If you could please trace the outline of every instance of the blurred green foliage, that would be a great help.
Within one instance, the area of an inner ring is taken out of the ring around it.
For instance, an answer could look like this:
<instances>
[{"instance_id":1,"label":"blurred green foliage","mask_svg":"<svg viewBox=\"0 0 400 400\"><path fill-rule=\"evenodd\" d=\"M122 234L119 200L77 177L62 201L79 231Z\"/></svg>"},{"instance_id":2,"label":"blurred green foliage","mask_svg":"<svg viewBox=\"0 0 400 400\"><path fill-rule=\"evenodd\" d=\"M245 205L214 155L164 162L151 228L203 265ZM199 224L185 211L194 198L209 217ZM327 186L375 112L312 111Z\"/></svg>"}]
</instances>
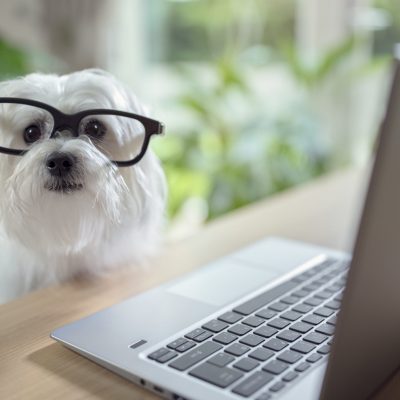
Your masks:
<instances>
[{"instance_id":1,"label":"blurred green foliage","mask_svg":"<svg viewBox=\"0 0 400 400\"><path fill-rule=\"evenodd\" d=\"M161 54L152 54L152 58L167 61L184 85L184 91L176 100L176 111L191 121L183 127L172 127L162 142L155 143L155 149L161 158L166 170L170 191L169 214L173 219L187 200L194 197L203 199L208 207L208 218L210 219L322 174L331 167L329 151L319 135L318 116L313 113L307 103L294 105L288 102L286 109L278 113L270 113L251 85L251 75L278 63L286 67L295 82L309 91L325 81L343 60L349 57L356 45L355 40L350 38L327 52L313 65L307 64L295 50L294 39L295 1L291 0L273 1L249 0L243 8L243 3L230 0L213 1L205 0L194 2L169 4L165 13L165 23ZM204 72L198 69L199 62L211 75L212 86L204 84Z\"/></svg>"},{"instance_id":2,"label":"blurred green foliage","mask_svg":"<svg viewBox=\"0 0 400 400\"><path fill-rule=\"evenodd\" d=\"M346 61L353 52L359 43L360 39L356 39L353 35L349 37L324 53L320 55L319 59L312 63L306 62L292 42L286 43L281 46L281 53L287 65L291 71L297 82L305 86L309 89L313 89L320 84L330 76L343 61Z\"/></svg>"},{"instance_id":3,"label":"blurred green foliage","mask_svg":"<svg viewBox=\"0 0 400 400\"><path fill-rule=\"evenodd\" d=\"M319 139L315 117L305 108L290 108L289 104L284 114L272 116L260 103L260 99L252 92L244 67L234 59L224 58L211 66L214 77L214 87L204 87L201 76L196 69L187 65L176 67L176 72L187 84L186 90L177 100L181 110L190 114L190 125L183 130L170 132L160 141L155 143L155 150L161 158L167 174L170 191L169 214L174 217L186 200L194 197L204 199L208 206L208 219L212 218L255 201L268 195L305 181L326 171L328 163L328 155ZM239 117L240 111L245 115Z\"/></svg>"},{"instance_id":4,"label":"blurred green foliage","mask_svg":"<svg viewBox=\"0 0 400 400\"><path fill-rule=\"evenodd\" d=\"M7 42L0 38L0 80L26 74L31 71L30 57L28 53L21 49L15 47L7 43Z\"/></svg>"}]
</instances>

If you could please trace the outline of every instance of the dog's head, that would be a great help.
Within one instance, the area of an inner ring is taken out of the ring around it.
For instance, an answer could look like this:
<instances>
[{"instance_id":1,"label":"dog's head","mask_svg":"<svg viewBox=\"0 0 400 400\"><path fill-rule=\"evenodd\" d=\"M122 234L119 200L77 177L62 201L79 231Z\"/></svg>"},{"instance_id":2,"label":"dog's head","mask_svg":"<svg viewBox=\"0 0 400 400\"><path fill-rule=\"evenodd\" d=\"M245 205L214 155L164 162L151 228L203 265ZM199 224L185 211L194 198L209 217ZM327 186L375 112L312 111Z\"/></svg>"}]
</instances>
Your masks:
<instances>
[{"instance_id":1,"label":"dog's head","mask_svg":"<svg viewBox=\"0 0 400 400\"><path fill-rule=\"evenodd\" d=\"M109 239L117 227L135 224L144 229L162 218L165 196L164 176L158 161L149 148L139 163L129 167L119 167L112 163L111 159L123 160L134 156L141 143L143 133L135 120L104 115L86 116L79 124L79 136L61 128L51 139L48 134L51 130L51 116L44 111L28 106L3 106L0 113L0 146L29 149L22 156L0 154L1 207L4 226L8 235L17 239L27 247L40 252L77 252L89 245L98 245ZM98 70L87 70L62 76L35 74L0 84L0 96L30 99L45 103L68 115L91 109L110 109L145 115L145 111L134 95L109 74Z\"/></svg>"}]
</instances>

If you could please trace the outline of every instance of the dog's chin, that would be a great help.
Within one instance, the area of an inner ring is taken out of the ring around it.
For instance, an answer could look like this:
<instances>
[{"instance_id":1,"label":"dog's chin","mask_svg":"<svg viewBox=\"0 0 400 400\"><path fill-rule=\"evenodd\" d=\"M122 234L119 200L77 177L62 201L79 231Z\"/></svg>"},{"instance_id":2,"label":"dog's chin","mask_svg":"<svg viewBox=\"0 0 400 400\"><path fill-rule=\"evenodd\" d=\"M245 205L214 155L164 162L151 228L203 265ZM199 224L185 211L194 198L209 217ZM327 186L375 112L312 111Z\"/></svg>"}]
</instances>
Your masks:
<instances>
[{"instance_id":1,"label":"dog's chin","mask_svg":"<svg viewBox=\"0 0 400 400\"><path fill-rule=\"evenodd\" d=\"M71 194L75 192L81 191L84 187L83 183L79 182L70 181L62 179L58 179L60 180L54 180L46 182L44 186L48 191L53 192L67 194Z\"/></svg>"}]
</instances>

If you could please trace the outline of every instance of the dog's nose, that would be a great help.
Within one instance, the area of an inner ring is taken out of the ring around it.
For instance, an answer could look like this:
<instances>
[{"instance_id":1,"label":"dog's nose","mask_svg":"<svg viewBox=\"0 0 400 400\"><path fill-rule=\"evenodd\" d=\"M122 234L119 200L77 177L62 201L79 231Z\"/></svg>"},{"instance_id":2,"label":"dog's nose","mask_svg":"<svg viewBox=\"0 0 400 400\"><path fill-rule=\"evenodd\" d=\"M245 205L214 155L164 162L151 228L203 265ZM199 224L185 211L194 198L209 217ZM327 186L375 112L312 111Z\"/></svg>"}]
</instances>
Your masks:
<instances>
[{"instance_id":1,"label":"dog's nose","mask_svg":"<svg viewBox=\"0 0 400 400\"><path fill-rule=\"evenodd\" d=\"M65 153L54 153L48 157L46 161L46 167L48 171L49 171L51 175L59 177L63 177L67 175L70 171L75 163L75 158L71 154Z\"/></svg>"}]
</instances>

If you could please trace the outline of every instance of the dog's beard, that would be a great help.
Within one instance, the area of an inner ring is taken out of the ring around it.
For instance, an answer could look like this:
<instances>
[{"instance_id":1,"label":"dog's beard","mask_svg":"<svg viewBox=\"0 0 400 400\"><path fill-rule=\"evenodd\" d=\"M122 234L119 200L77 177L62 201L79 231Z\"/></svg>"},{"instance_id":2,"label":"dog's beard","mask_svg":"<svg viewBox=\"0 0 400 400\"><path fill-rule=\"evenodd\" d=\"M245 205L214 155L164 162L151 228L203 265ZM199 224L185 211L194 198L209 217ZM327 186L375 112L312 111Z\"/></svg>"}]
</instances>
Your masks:
<instances>
[{"instance_id":1,"label":"dog's beard","mask_svg":"<svg viewBox=\"0 0 400 400\"><path fill-rule=\"evenodd\" d=\"M135 216L139 213L141 199L132 188L128 188L117 168L110 163L108 159L89 142L81 139L73 139L68 141L58 140L46 141L34 147L21 158L8 156L8 161L2 165L2 172L4 187L2 202L3 218L6 232L27 247L40 253L53 254L59 252L66 254L78 252L88 246L95 246L108 239L114 227L122 223L125 215ZM49 174L44 166L46 157L54 151L64 151L73 154L79 161L75 171L66 177L54 177Z\"/></svg>"}]
</instances>

